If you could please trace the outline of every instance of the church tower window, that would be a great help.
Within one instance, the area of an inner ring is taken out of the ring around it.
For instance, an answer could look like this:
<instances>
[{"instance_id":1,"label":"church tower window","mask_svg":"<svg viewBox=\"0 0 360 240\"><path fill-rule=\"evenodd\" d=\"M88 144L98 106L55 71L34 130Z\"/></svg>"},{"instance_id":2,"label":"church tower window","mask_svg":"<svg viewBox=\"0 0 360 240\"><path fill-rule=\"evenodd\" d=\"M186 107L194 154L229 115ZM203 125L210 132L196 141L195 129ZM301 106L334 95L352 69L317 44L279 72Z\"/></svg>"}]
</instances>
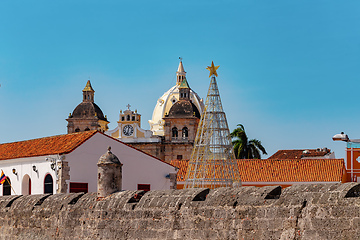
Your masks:
<instances>
[{"instance_id":1,"label":"church tower window","mask_svg":"<svg viewBox=\"0 0 360 240\"><path fill-rule=\"evenodd\" d=\"M178 131L176 127L172 128L172 136L173 138L177 138L178 136Z\"/></svg>"},{"instance_id":2,"label":"church tower window","mask_svg":"<svg viewBox=\"0 0 360 240\"><path fill-rule=\"evenodd\" d=\"M127 115L127 121L130 121L130 115Z\"/></svg>"},{"instance_id":3,"label":"church tower window","mask_svg":"<svg viewBox=\"0 0 360 240\"><path fill-rule=\"evenodd\" d=\"M187 138L188 136L188 128L186 127L185 126L182 130L182 136L183 138Z\"/></svg>"}]
</instances>

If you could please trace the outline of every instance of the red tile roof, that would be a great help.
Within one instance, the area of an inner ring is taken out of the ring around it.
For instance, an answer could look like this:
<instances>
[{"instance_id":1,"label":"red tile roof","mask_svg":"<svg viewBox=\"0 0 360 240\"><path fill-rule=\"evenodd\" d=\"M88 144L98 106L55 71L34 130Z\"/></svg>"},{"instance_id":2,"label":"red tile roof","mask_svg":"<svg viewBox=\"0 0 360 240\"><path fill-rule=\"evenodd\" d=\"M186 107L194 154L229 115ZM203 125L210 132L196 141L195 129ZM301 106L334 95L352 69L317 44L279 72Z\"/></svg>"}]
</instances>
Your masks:
<instances>
[{"instance_id":1,"label":"red tile roof","mask_svg":"<svg viewBox=\"0 0 360 240\"><path fill-rule=\"evenodd\" d=\"M344 159L290 159L285 160L265 159L238 159L237 161L242 182L342 182L344 174ZM189 160L172 160L171 164L179 168L177 179L177 181L184 181Z\"/></svg>"},{"instance_id":2,"label":"red tile roof","mask_svg":"<svg viewBox=\"0 0 360 240\"><path fill-rule=\"evenodd\" d=\"M76 148L92 136L97 133L96 129L95 131L89 131L77 133L61 135L54 136L35 139L24 141L9 143L0 144L0 160L1 160L30 157L49 155L58 154L64 154L72 152Z\"/></svg>"},{"instance_id":3,"label":"red tile roof","mask_svg":"<svg viewBox=\"0 0 360 240\"><path fill-rule=\"evenodd\" d=\"M330 149L326 149L325 151L314 149L297 149L293 150L279 150L267 159L300 159L303 157L322 157L330 153Z\"/></svg>"}]
</instances>

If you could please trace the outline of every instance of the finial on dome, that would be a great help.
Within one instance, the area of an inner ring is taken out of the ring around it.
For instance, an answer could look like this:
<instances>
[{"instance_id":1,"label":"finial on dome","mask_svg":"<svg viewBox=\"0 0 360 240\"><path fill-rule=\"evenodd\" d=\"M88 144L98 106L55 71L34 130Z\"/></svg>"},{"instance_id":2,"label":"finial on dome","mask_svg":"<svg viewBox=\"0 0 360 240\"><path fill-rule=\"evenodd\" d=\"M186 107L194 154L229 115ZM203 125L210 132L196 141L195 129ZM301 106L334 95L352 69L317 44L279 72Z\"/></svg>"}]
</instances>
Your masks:
<instances>
[{"instance_id":1,"label":"finial on dome","mask_svg":"<svg viewBox=\"0 0 360 240\"><path fill-rule=\"evenodd\" d=\"M177 73L186 73L183 66L182 59L183 58L179 57L180 60L178 68Z\"/></svg>"},{"instance_id":2,"label":"finial on dome","mask_svg":"<svg viewBox=\"0 0 360 240\"><path fill-rule=\"evenodd\" d=\"M83 92L87 91L91 91L94 92L94 91L91 85L90 80L88 80L84 89L83 88Z\"/></svg>"}]
</instances>

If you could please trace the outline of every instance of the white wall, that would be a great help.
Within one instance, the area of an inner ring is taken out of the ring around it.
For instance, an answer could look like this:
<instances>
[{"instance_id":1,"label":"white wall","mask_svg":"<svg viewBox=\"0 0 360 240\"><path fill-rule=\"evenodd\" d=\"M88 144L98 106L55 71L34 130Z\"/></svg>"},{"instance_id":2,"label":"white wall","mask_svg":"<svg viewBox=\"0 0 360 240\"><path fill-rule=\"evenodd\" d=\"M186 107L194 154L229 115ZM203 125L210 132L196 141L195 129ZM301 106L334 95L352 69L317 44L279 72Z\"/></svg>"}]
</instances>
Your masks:
<instances>
[{"instance_id":1,"label":"white wall","mask_svg":"<svg viewBox=\"0 0 360 240\"><path fill-rule=\"evenodd\" d=\"M137 184L151 184L151 190L170 189L170 180L164 176L176 172L174 167L144 153L100 133L97 133L72 152L65 155L65 161L68 161L70 169L70 181L67 181L68 185L68 191L69 193L70 182L77 182L88 183L88 192L97 192L97 163L100 157L107 152L108 145L112 147L112 151L119 159L123 166L123 177L122 186L124 190L137 190ZM55 171L51 169L51 162L44 159L48 158L59 159L57 155L51 156L45 156L5 160L0 160L0 174L2 169L6 175L10 178L11 184L15 191L16 195L21 195L23 191L23 178L27 173L31 180L31 194L44 194L44 181L45 177L49 172L53 179L53 193L56 193L57 188ZM3 187L0 185L0 195L3 195ZM17 172L17 176L12 173L13 167ZM38 172L33 171L34 164L37 168ZM15 195L13 191L10 194Z\"/></svg>"},{"instance_id":2,"label":"white wall","mask_svg":"<svg viewBox=\"0 0 360 240\"><path fill-rule=\"evenodd\" d=\"M72 152L67 155L65 160L68 161L70 168L70 181L66 182L87 182L89 192L97 192L97 163L100 157L107 152L108 146L111 146L111 150L119 159L123 165L122 170L123 178L122 185L124 190L137 190L137 184L151 184L151 190L170 189L170 180L164 176L176 172L174 167L144 153L100 133L97 133Z\"/></svg>"},{"instance_id":3,"label":"white wall","mask_svg":"<svg viewBox=\"0 0 360 240\"><path fill-rule=\"evenodd\" d=\"M23 188L22 184L23 178L27 173L31 180L31 194L44 194L44 179L47 174L51 174L53 181L53 192L56 193L57 186L56 185L56 180L55 171L52 170L50 166L51 163L45 160L46 156L41 156L39 157L23 158L7 160L0 160L0 175L3 169L4 174L10 178L11 184L14 190L15 191L11 190L11 195L21 195ZM0 189L0 195L3 195L3 187L1 184ZM38 172L33 171L33 166L35 165L38 170ZM13 174L12 169L16 169L17 175ZM56 158L56 155L51 157Z\"/></svg>"}]
</instances>

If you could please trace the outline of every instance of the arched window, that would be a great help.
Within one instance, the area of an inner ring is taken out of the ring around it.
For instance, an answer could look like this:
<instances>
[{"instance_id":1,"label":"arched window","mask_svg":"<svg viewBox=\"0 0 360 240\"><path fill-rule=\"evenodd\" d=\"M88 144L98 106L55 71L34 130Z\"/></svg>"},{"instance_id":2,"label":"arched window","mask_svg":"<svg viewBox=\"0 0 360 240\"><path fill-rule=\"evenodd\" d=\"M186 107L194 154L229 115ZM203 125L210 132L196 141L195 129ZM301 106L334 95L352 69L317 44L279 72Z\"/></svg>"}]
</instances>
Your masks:
<instances>
[{"instance_id":1,"label":"arched window","mask_svg":"<svg viewBox=\"0 0 360 240\"><path fill-rule=\"evenodd\" d=\"M48 173L45 177L44 184L44 194L50 193L51 195L53 192L53 179L51 175L49 174Z\"/></svg>"},{"instance_id":2,"label":"arched window","mask_svg":"<svg viewBox=\"0 0 360 240\"><path fill-rule=\"evenodd\" d=\"M22 183L22 195L31 195L31 180L29 176L29 175L26 174L23 178Z\"/></svg>"},{"instance_id":3,"label":"arched window","mask_svg":"<svg viewBox=\"0 0 360 240\"><path fill-rule=\"evenodd\" d=\"M186 127L185 126L182 130L182 136L183 138L187 138L188 136L188 128Z\"/></svg>"},{"instance_id":4,"label":"arched window","mask_svg":"<svg viewBox=\"0 0 360 240\"><path fill-rule=\"evenodd\" d=\"M76 127L75 132L80 132L80 130L81 129L77 128Z\"/></svg>"},{"instance_id":5,"label":"arched window","mask_svg":"<svg viewBox=\"0 0 360 240\"><path fill-rule=\"evenodd\" d=\"M130 121L130 115L127 115L127 121Z\"/></svg>"},{"instance_id":6,"label":"arched window","mask_svg":"<svg viewBox=\"0 0 360 240\"><path fill-rule=\"evenodd\" d=\"M9 178L7 176L6 179L4 183L3 184L3 196L10 195L11 195L11 183Z\"/></svg>"},{"instance_id":7,"label":"arched window","mask_svg":"<svg viewBox=\"0 0 360 240\"><path fill-rule=\"evenodd\" d=\"M176 127L172 128L172 136L173 138L177 138L178 136L178 131Z\"/></svg>"},{"instance_id":8,"label":"arched window","mask_svg":"<svg viewBox=\"0 0 360 240\"><path fill-rule=\"evenodd\" d=\"M90 131L90 129L88 127L84 130L86 131Z\"/></svg>"}]
</instances>

